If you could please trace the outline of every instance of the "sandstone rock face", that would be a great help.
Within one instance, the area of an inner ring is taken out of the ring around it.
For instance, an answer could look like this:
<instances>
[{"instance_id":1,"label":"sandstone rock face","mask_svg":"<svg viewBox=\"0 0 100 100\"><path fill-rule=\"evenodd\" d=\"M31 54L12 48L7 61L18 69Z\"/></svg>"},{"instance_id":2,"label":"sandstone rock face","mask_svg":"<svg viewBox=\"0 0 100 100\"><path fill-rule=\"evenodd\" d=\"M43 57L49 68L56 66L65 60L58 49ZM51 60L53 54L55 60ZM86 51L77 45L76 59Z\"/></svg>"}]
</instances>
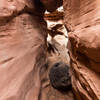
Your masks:
<instances>
[{"instance_id":1,"label":"sandstone rock face","mask_svg":"<svg viewBox=\"0 0 100 100\"><path fill-rule=\"evenodd\" d=\"M64 63L69 64L68 62L69 62L68 50L67 49L63 44L63 46L59 44L56 40L53 39L52 42L52 46L55 48L53 48L54 50L49 53L48 54L47 66L49 66L45 69L47 69L44 74L44 76L42 73L42 82L43 80L42 84L41 95L41 100L76 100L74 97L72 89L67 89L67 91L61 91L57 89L53 88L51 84L52 84L49 79L49 77L50 71L55 63L60 62Z\"/></svg>"},{"instance_id":2,"label":"sandstone rock face","mask_svg":"<svg viewBox=\"0 0 100 100\"><path fill-rule=\"evenodd\" d=\"M64 4L65 16L64 21L69 32L69 44L68 46L70 54L71 59L71 63L73 75L72 80L73 87L76 94L78 100L100 100L100 4L99 0L64 0Z\"/></svg>"},{"instance_id":3,"label":"sandstone rock face","mask_svg":"<svg viewBox=\"0 0 100 100\"><path fill-rule=\"evenodd\" d=\"M47 48L46 44L47 30L46 22L44 21L43 16L46 9L50 10L51 11L55 10L57 7L61 5L58 1L60 1L58 0L52 0L54 4L49 3L48 3L48 7L50 6L48 9L45 3L41 0L0 0L0 100L42 100L42 93L44 92L41 93L45 81L43 77L46 77L47 71L47 69L45 65L46 61L46 57L47 51L46 53ZM52 5L56 6L54 8ZM44 100L49 100L47 99L43 99ZM46 0L49 2L50 0ZM58 2L56 5L56 2ZM48 95L51 96L51 95L52 94Z\"/></svg>"},{"instance_id":4,"label":"sandstone rock face","mask_svg":"<svg viewBox=\"0 0 100 100\"><path fill-rule=\"evenodd\" d=\"M61 6L63 2L63 0L40 0L43 4L44 6L48 11L53 12L56 9ZM39 1L39 0L38 0Z\"/></svg>"},{"instance_id":5,"label":"sandstone rock face","mask_svg":"<svg viewBox=\"0 0 100 100\"><path fill-rule=\"evenodd\" d=\"M32 2L28 0L0 0L0 100L38 100L39 96L40 88L41 87L40 84L41 80L40 73L41 68L43 67L45 63L46 53L46 35L47 37L46 28L46 24L42 16L38 16L40 15L38 14L43 15L44 9L42 6L38 6L42 9L37 8L35 3ZM42 24L42 28L41 26Z\"/></svg>"}]
</instances>

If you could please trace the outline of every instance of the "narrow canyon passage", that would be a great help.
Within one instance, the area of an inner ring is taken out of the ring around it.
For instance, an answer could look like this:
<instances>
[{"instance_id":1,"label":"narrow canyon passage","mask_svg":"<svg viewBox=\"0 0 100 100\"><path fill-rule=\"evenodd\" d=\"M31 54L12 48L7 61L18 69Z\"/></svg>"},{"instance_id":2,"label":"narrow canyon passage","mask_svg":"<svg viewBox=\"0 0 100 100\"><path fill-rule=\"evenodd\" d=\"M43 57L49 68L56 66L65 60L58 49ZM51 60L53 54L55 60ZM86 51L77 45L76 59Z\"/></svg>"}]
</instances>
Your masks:
<instances>
[{"instance_id":1,"label":"narrow canyon passage","mask_svg":"<svg viewBox=\"0 0 100 100\"><path fill-rule=\"evenodd\" d=\"M47 24L48 31L47 44L48 49L47 60L47 65L48 67L46 72L43 77L45 81L42 86L43 86L41 94L41 100L71 100L75 100L75 97L72 90L71 85L70 79L71 77L69 73L71 72L65 68L71 68L70 67L70 59L68 53L67 44L68 40L68 36L67 31L63 23L63 16L64 12L63 11L63 7L59 7L55 12L49 13L51 12L46 12L44 18L46 20ZM59 72L59 68L63 68L65 69L60 69L60 71ZM62 74L65 72L67 74ZM59 78L59 81L57 81L58 79L56 78ZM56 70L56 66L58 66L57 68ZM69 85L67 85L68 83ZM64 67L65 66L67 67ZM56 72L53 72L54 71ZM62 77L63 76L65 77ZM60 80L61 79L63 80ZM64 86L66 87L63 87Z\"/></svg>"},{"instance_id":2,"label":"narrow canyon passage","mask_svg":"<svg viewBox=\"0 0 100 100\"><path fill-rule=\"evenodd\" d=\"M100 58L100 26L100 1L98 0L56 0L0 0L0 100L100 100ZM67 92L65 91L67 86L69 87ZM63 10L58 7L63 6ZM60 10L55 10L58 8ZM45 17L44 15L45 12Z\"/></svg>"}]
</instances>

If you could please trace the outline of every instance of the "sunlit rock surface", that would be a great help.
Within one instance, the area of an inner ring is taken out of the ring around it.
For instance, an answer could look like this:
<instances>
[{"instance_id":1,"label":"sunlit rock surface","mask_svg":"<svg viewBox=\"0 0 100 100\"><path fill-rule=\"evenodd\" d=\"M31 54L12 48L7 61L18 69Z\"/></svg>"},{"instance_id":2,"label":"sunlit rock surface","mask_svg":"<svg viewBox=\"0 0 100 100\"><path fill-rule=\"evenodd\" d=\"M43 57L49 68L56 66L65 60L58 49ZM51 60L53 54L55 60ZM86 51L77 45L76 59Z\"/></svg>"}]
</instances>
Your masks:
<instances>
[{"instance_id":1,"label":"sunlit rock surface","mask_svg":"<svg viewBox=\"0 0 100 100\"><path fill-rule=\"evenodd\" d=\"M52 41L52 38L56 40L59 44L67 47L68 40L68 36L67 31L64 24L63 23L63 15L64 11L63 13L63 7L59 7L61 8L58 8L56 12L51 13L47 12L45 13L45 17L44 17L47 22L47 26L48 30L51 30L51 34L49 34L47 39L48 41Z\"/></svg>"}]
</instances>

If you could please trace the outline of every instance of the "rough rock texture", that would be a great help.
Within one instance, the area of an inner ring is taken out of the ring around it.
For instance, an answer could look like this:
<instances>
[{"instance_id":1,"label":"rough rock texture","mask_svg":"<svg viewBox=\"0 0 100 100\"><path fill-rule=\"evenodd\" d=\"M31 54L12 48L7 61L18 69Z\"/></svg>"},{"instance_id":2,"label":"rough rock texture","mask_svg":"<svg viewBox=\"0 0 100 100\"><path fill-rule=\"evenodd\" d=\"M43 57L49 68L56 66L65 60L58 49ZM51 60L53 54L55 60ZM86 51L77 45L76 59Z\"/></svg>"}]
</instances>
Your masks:
<instances>
[{"instance_id":1,"label":"rough rock texture","mask_svg":"<svg viewBox=\"0 0 100 100\"><path fill-rule=\"evenodd\" d=\"M45 63L46 53L46 35L47 37L46 28L46 24L41 15L43 15L44 9L41 5L39 7L41 8L36 7L36 5L37 3L26 0L0 0L0 100L38 100L40 89L40 80L41 82L40 71L41 69ZM42 23L42 28L41 26ZM42 60L41 58L42 55Z\"/></svg>"},{"instance_id":2,"label":"rough rock texture","mask_svg":"<svg viewBox=\"0 0 100 100\"><path fill-rule=\"evenodd\" d=\"M66 98L69 100L73 100L73 96L72 91L67 92L69 93L64 93L64 94L52 88L51 85L46 84L46 82L49 82L47 78L49 69L46 65L46 57L47 51L46 53L47 48L46 44L47 30L46 22L44 21L43 16L44 12L47 8L45 5L45 3L39 0L0 0L0 100L66 100ZM60 4L56 2L60 0L47 0L48 2L47 2L51 8L53 4L48 1L54 1L54 8L52 9L49 8L50 11L55 10ZM51 59L53 60L52 62L55 60ZM71 97L70 98L70 99L67 98Z\"/></svg>"},{"instance_id":3,"label":"rough rock texture","mask_svg":"<svg viewBox=\"0 0 100 100\"><path fill-rule=\"evenodd\" d=\"M47 10L47 11L52 12L63 4L63 0L40 0L43 4L44 6ZM40 1L38 0L36 0L38 1Z\"/></svg>"},{"instance_id":4,"label":"rough rock texture","mask_svg":"<svg viewBox=\"0 0 100 100\"><path fill-rule=\"evenodd\" d=\"M69 32L69 50L71 59L71 63L73 75L72 79L73 87L77 97L77 100L100 100L100 1L98 0L64 0L65 19L64 21Z\"/></svg>"},{"instance_id":5,"label":"rough rock texture","mask_svg":"<svg viewBox=\"0 0 100 100\"><path fill-rule=\"evenodd\" d=\"M48 42L52 42L52 39L56 40L59 44L60 45L65 45L63 46L67 47L68 40L68 36L67 31L64 24L63 23L63 16L64 10L63 12L63 7L61 7L63 6L59 7L56 11L51 13L47 12L46 12L44 17L47 23L48 32L48 36L47 40Z\"/></svg>"},{"instance_id":6,"label":"rough rock texture","mask_svg":"<svg viewBox=\"0 0 100 100\"><path fill-rule=\"evenodd\" d=\"M49 74L47 73L50 73L50 70L56 62L63 62L67 64L68 64L69 60L69 57L67 52L68 52L67 48L66 47L61 45L56 41L53 39L52 41L52 45L54 50L49 53L48 54L47 66L49 67L46 67L47 69L45 73L44 74L43 76L42 74L42 80L43 78L42 82L43 81L42 85L41 94L41 100L75 100L74 97L72 89L70 89L66 92L67 91L63 92L65 91L58 91L57 89L53 88L51 84L49 78Z\"/></svg>"},{"instance_id":7,"label":"rough rock texture","mask_svg":"<svg viewBox=\"0 0 100 100\"><path fill-rule=\"evenodd\" d=\"M57 11L50 13L46 13L44 16L44 17L46 20L57 21L58 20L63 19L63 10L62 12L60 11L55 10Z\"/></svg>"},{"instance_id":8,"label":"rough rock texture","mask_svg":"<svg viewBox=\"0 0 100 100\"><path fill-rule=\"evenodd\" d=\"M52 67L50 70L49 75L50 82L52 86L56 89L60 90L61 91L69 91L67 90L71 89L71 80L70 69L69 71L70 67L68 64L67 64L63 62L56 62Z\"/></svg>"}]
</instances>

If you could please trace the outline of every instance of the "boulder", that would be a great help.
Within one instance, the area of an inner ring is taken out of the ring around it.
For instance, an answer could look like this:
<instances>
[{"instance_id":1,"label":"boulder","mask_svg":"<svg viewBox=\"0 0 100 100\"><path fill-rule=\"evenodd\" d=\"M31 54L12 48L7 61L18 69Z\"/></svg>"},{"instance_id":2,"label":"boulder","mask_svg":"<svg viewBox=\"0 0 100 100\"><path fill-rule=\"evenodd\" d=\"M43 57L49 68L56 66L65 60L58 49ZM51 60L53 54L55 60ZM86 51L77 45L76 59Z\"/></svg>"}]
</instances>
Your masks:
<instances>
[{"instance_id":1,"label":"boulder","mask_svg":"<svg viewBox=\"0 0 100 100\"><path fill-rule=\"evenodd\" d=\"M73 91L71 87L71 83L70 76L71 74L69 68L68 69L70 59L69 58L68 52L67 48L63 45L59 44L55 39L52 39L48 54L46 66L48 67L45 67L46 70L44 74L40 75L42 76L42 85L40 97L42 98L39 100L76 100L74 96ZM56 67L55 65L57 65L57 69ZM59 77L59 81L58 79Z\"/></svg>"},{"instance_id":2,"label":"boulder","mask_svg":"<svg viewBox=\"0 0 100 100\"><path fill-rule=\"evenodd\" d=\"M63 7L64 5L64 23L66 24L66 28L68 29L69 42L68 45L71 61L72 75L72 81L73 89L74 89L77 100L100 100L100 61L100 22L100 4L99 0L64 0Z\"/></svg>"}]
</instances>

